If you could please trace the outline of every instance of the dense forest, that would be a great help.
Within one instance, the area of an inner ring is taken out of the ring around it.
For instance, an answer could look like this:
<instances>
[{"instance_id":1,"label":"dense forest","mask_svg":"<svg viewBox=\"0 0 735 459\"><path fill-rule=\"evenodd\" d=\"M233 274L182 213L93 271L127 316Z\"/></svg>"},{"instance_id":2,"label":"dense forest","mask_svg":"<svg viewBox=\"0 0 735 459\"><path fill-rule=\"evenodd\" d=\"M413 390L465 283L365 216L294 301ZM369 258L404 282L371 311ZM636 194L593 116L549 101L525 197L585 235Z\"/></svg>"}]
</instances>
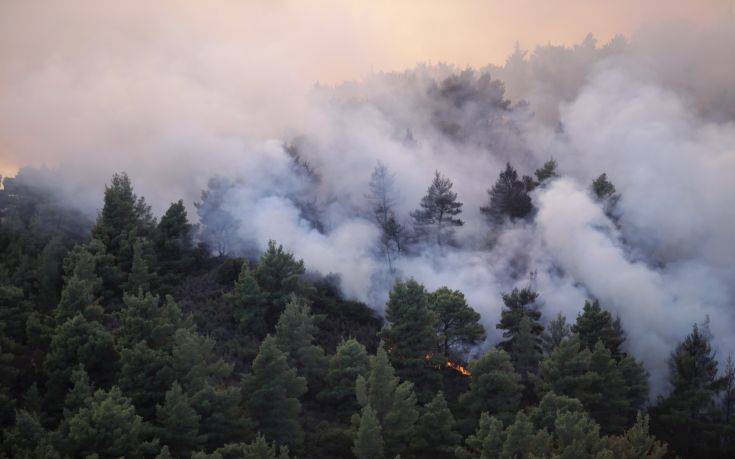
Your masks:
<instances>
[{"instance_id":1,"label":"dense forest","mask_svg":"<svg viewBox=\"0 0 735 459\"><path fill-rule=\"evenodd\" d=\"M584 2L577 0L417 2L323 0L125 2L0 0L0 339L0 458L185 458L534 459L735 458L735 218L735 3L711 0Z\"/></svg>"},{"instance_id":2,"label":"dense forest","mask_svg":"<svg viewBox=\"0 0 735 459\"><path fill-rule=\"evenodd\" d=\"M0 193L0 418L3 457L63 457L324 458L328 457L593 458L730 457L735 453L735 366L714 353L707 321L694 325L669 355L669 391L651 400L647 369L626 348L625 318L615 316L595 297L578 306L577 317L549 316L533 281L502 294L503 309L496 327L503 339L491 347L486 344L487 331L463 292L445 287L430 291L411 277L396 279L382 314L343 295L337 278L320 275L274 240L264 252L237 259L225 248L205 244L206 234L217 230L206 217L212 210L211 190L203 192L197 207L200 225L192 224L182 201L175 202L157 219L143 197L138 197L127 174L115 174L104 191L104 202L94 223L59 200L51 190L16 178L5 178ZM387 266L428 239L439 248L453 246L462 206L450 180L438 172L411 216L412 226L399 224L385 191L391 175L379 164L367 190ZM533 217L535 210L528 193L551 182L560 174L552 159L530 176L521 176L509 163L489 189L487 205L480 210L490 223ZM588 189L614 219L618 194L604 173Z\"/></svg>"}]
</instances>

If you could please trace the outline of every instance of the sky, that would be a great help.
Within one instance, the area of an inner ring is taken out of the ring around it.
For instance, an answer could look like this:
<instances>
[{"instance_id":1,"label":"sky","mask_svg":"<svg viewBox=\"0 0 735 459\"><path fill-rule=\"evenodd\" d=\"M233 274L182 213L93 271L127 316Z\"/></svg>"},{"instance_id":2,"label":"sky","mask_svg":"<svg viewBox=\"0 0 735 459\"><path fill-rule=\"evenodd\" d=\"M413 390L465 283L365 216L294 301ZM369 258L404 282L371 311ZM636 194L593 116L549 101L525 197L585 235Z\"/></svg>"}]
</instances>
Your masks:
<instances>
[{"instance_id":1,"label":"sky","mask_svg":"<svg viewBox=\"0 0 735 459\"><path fill-rule=\"evenodd\" d=\"M284 118L284 113L295 110L301 95L316 83L334 84L347 80L358 80L373 72L402 70L421 62L444 62L463 67L502 63L518 41L525 50L546 43L570 45L581 41L588 32L604 42L619 33L630 37L647 24L680 21L706 23L732 14L732 0L575 0L343 1L172 1L150 2L58 1L34 2L6 0L0 3L0 123L0 174L8 175L24 164L53 166L69 152L38 151L48 145L36 139L51 136L57 143L64 143L68 132L79 132L64 124L84 123L115 110L107 104L129 95L137 100L155 99L167 91L175 91L177 80L192 79L206 85L241 85L252 90L240 94L246 109L272 114L264 119ZM92 78L98 93L81 108L67 97L86 86ZM245 118L243 124L273 123ZM155 74L171 74L162 84ZM201 105L218 103L204 96ZM251 126L253 131L266 132L263 126ZM55 121L60 115L67 119L61 125ZM126 79L113 79L123 72L128 74ZM80 148L75 139L69 148Z\"/></svg>"}]
</instances>

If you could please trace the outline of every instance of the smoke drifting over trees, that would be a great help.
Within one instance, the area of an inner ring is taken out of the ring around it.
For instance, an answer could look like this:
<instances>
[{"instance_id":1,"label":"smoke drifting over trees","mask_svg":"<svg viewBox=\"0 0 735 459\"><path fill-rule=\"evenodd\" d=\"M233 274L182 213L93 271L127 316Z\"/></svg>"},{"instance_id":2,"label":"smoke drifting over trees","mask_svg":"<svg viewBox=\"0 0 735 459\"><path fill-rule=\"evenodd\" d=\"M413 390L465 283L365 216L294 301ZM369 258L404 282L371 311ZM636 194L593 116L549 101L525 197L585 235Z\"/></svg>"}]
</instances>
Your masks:
<instances>
[{"instance_id":1,"label":"smoke drifting over trees","mask_svg":"<svg viewBox=\"0 0 735 459\"><path fill-rule=\"evenodd\" d=\"M704 30L688 25L652 29L599 44L591 36L572 47L546 45L513 53L504 65L475 69L423 64L400 73L374 73L359 81L330 86L293 83L290 66L273 70L274 90L264 80L246 88L238 80L258 58L235 63L205 46L179 50L166 38L151 32L150 43L132 43L111 31L105 40L124 45L119 61L91 43L88 54L69 53L62 43L48 53L54 58L43 68L23 69L23 59L10 59L12 70L3 71L0 110L16 114L0 130L4 152L16 162L54 162L55 169L22 170L15 181L57 190L61 199L92 216L101 203L99 190L114 170L126 170L156 211L181 197L199 226L196 234L213 252L255 258L275 239L317 273L337 275L344 296L365 302L382 312L394 280L412 277L432 291L444 286L463 292L468 303L478 311L489 335L485 347L502 339L494 326L502 314L502 293L533 283L546 322L561 312L573 319L588 298L596 298L620 319L629 336L621 347L642 359L651 375L654 394L666 391L667 356L694 324L709 317L715 347L722 356L735 349L731 331L735 321L735 205L735 93L731 88L735 70L735 28L725 23ZM431 238L416 232L410 213L419 207L435 172L449 179L461 205L461 226L449 220L451 235L441 226ZM526 181L552 157L557 163L556 175L531 188ZM486 192L503 183L514 204L496 208ZM590 184L604 173L616 191L609 196L593 195ZM144 249L127 240L128 261ZM153 58L168 49L176 56L170 61L159 62ZM34 132L34 138L12 136L11 131ZM382 186L370 174L382 166ZM367 431L373 414L362 413ZM518 175L504 178L510 166Z\"/></svg>"}]
</instances>

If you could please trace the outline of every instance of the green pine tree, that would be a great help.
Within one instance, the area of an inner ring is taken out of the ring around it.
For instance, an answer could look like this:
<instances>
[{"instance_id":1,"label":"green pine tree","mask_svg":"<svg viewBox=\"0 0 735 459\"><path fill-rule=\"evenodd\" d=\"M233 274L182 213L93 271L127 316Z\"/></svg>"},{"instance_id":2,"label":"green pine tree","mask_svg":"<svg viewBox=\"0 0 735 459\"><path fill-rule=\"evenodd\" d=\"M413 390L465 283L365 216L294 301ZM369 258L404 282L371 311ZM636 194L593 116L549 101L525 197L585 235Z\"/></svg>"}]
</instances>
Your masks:
<instances>
[{"instance_id":1,"label":"green pine tree","mask_svg":"<svg viewBox=\"0 0 735 459\"><path fill-rule=\"evenodd\" d=\"M499 458L505 441L505 435L503 423L495 417L491 417L487 412L483 412L480 417L479 423L475 432L467 437L465 441L466 448L457 449L457 456L462 457L478 457L484 459Z\"/></svg>"},{"instance_id":2,"label":"green pine tree","mask_svg":"<svg viewBox=\"0 0 735 459\"><path fill-rule=\"evenodd\" d=\"M366 377L370 367L370 359L364 346L355 339L350 339L340 344L329 362L329 366L326 376L326 387L319 395L319 400L333 403L343 412L353 412L357 407L357 400L355 394L355 385L358 377Z\"/></svg>"},{"instance_id":3,"label":"green pine tree","mask_svg":"<svg viewBox=\"0 0 735 459\"><path fill-rule=\"evenodd\" d=\"M200 416L192 406L192 401L184 391L178 382L174 382L170 390L166 392L164 404L156 406L157 430L158 436L163 444L167 445L174 454L181 456L187 456L197 449L206 441L206 437L200 434Z\"/></svg>"},{"instance_id":4,"label":"green pine tree","mask_svg":"<svg viewBox=\"0 0 735 459\"><path fill-rule=\"evenodd\" d=\"M247 259L243 264L233 290L223 297L228 304L232 315L238 324L241 332L246 336L250 336L259 341L267 334L268 328L266 320L268 312L268 307L267 294L262 292L249 265Z\"/></svg>"},{"instance_id":5,"label":"green pine tree","mask_svg":"<svg viewBox=\"0 0 735 459\"><path fill-rule=\"evenodd\" d=\"M513 342L518 334L521 322L524 317L528 317L531 323L531 334L539 336L543 333L544 327L539 322L541 315L537 305L538 293L528 288L522 289L514 289L509 293L503 294L504 307L501 312L501 318L496 328L503 331L503 336L504 340L498 343L498 347L510 353L512 350Z\"/></svg>"},{"instance_id":6,"label":"green pine tree","mask_svg":"<svg viewBox=\"0 0 735 459\"><path fill-rule=\"evenodd\" d=\"M598 300L586 301L582 312L577 318L576 322L572 327L572 331L578 335L581 343L591 351L599 340L606 346L617 360L623 356L621 347L625 339L625 337L621 327L619 318L614 320L609 312L601 307Z\"/></svg>"},{"instance_id":7,"label":"green pine tree","mask_svg":"<svg viewBox=\"0 0 735 459\"><path fill-rule=\"evenodd\" d=\"M442 392L438 392L436 396L426 406L420 417L416 426L416 433L412 441L412 451L420 457L427 457L438 454L444 457L451 457L462 438L454 429L455 425L455 419Z\"/></svg>"},{"instance_id":8,"label":"green pine tree","mask_svg":"<svg viewBox=\"0 0 735 459\"><path fill-rule=\"evenodd\" d=\"M380 459L384 457L383 439L381 433L381 427L376 416L375 412L369 404L362 409L362 413L360 417L359 426L355 438L354 445L352 450L356 458L361 459Z\"/></svg>"},{"instance_id":9,"label":"green pine tree","mask_svg":"<svg viewBox=\"0 0 735 459\"><path fill-rule=\"evenodd\" d=\"M160 269L161 283L165 286L172 286L178 284L186 273L190 270L194 259L193 227L188 220L186 209L181 199L177 202L172 203L160 220L155 233L154 243L156 256Z\"/></svg>"},{"instance_id":10,"label":"green pine tree","mask_svg":"<svg viewBox=\"0 0 735 459\"><path fill-rule=\"evenodd\" d=\"M128 275L125 291L133 294L150 292L155 279L154 264L154 255L152 245L146 238L138 238L133 243L133 255L130 273Z\"/></svg>"},{"instance_id":11,"label":"green pine tree","mask_svg":"<svg viewBox=\"0 0 735 459\"><path fill-rule=\"evenodd\" d=\"M304 436L298 417L301 410L301 405L298 398L305 393L307 388L305 379L297 375L296 370L288 366L287 356L279 349L275 337L267 336L261 345L260 350L253 364L251 373L245 376L242 386L242 394L244 406L248 415L254 419L258 430L267 438L281 445L285 444L291 446L302 444Z\"/></svg>"},{"instance_id":12,"label":"green pine tree","mask_svg":"<svg viewBox=\"0 0 735 459\"><path fill-rule=\"evenodd\" d=\"M467 348L482 342L486 337L484 328L480 322L480 315L467 304L463 293L457 290L451 290L445 286L430 294L429 299L429 306L437 318L437 333L439 337L439 352L448 358L453 354L462 354Z\"/></svg>"},{"instance_id":13,"label":"green pine tree","mask_svg":"<svg viewBox=\"0 0 735 459\"><path fill-rule=\"evenodd\" d=\"M508 163L505 170L501 172L494 186L488 191L489 201L487 205L481 208L481 211L492 224L500 224L507 219L513 220L525 218L531 214L533 210L531 199L527 192L527 188L523 181L518 179L518 174L514 168Z\"/></svg>"},{"instance_id":14,"label":"green pine tree","mask_svg":"<svg viewBox=\"0 0 735 459\"><path fill-rule=\"evenodd\" d=\"M558 313L557 316L548 323L542 336L544 353L547 355L551 353L565 340L571 335L571 328L567 321L566 317L562 313Z\"/></svg>"},{"instance_id":15,"label":"green pine tree","mask_svg":"<svg viewBox=\"0 0 735 459\"><path fill-rule=\"evenodd\" d=\"M314 344L315 336L318 332L315 317L311 315L310 308L305 300L292 295L276 325L276 342L278 346L287 356L289 366L297 369L299 375L305 377L311 390L319 389L327 365L327 361L322 348Z\"/></svg>"},{"instance_id":16,"label":"green pine tree","mask_svg":"<svg viewBox=\"0 0 735 459\"><path fill-rule=\"evenodd\" d=\"M118 382L125 395L131 399L138 413L148 422L155 417L155 406L163 403L167 392L175 379L172 358L168 352L150 348L146 342L139 342L129 348L122 349L121 358L121 367Z\"/></svg>"},{"instance_id":17,"label":"green pine tree","mask_svg":"<svg viewBox=\"0 0 735 459\"><path fill-rule=\"evenodd\" d=\"M371 369L368 378L358 377L355 386L357 400L363 406L371 406L375 412L384 434L386 451L390 457L405 452L413 436L415 424L419 416L416 406L416 399L412 383L405 381L401 382L390 363L386 352L381 345L376 355L371 358Z\"/></svg>"},{"instance_id":18,"label":"green pine tree","mask_svg":"<svg viewBox=\"0 0 735 459\"><path fill-rule=\"evenodd\" d=\"M538 371L538 367L541 357L541 337L532 332L532 325L528 316L524 316L521 320L519 327L518 333L515 338L511 343L510 356L516 371L519 375L524 388L523 402L527 405L536 402L535 386L537 379Z\"/></svg>"},{"instance_id":19,"label":"green pine tree","mask_svg":"<svg viewBox=\"0 0 735 459\"><path fill-rule=\"evenodd\" d=\"M720 426L717 421L715 401L724 385L724 380L718 374L718 363L711 345L706 323L703 330L695 323L691 333L677 346L669 361L670 374L669 378L672 390L668 396L660 398L656 406L651 409L654 431L657 437L667 442L675 453L687 457L718 457L720 448L719 437Z\"/></svg>"},{"instance_id":20,"label":"green pine tree","mask_svg":"<svg viewBox=\"0 0 735 459\"><path fill-rule=\"evenodd\" d=\"M520 404L523 388L518 375L515 371L509 356L505 351L498 349L492 349L477 360L470 362L471 379L469 391L461 395L460 402L473 416L478 416L483 412L496 417L504 422L508 422L512 419Z\"/></svg>"},{"instance_id":21,"label":"green pine tree","mask_svg":"<svg viewBox=\"0 0 735 459\"><path fill-rule=\"evenodd\" d=\"M435 244L441 248L446 245L455 245L454 236L455 228L465 224L458 216L461 212L463 204L457 200L457 193L452 191L453 182L436 171L432 183L427 190L427 194L421 199L420 208L410 213L414 223L414 230L418 238L430 243Z\"/></svg>"},{"instance_id":22,"label":"green pine tree","mask_svg":"<svg viewBox=\"0 0 735 459\"><path fill-rule=\"evenodd\" d=\"M258 285L268 296L268 308L265 319L269 331L274 327L291 294L297 292L299 287L299 280L305 271L303 260L296 260L292 253L285 251L282 245L276 245L276 241L269 241L267 249L260 259L254 273Z\"/></svg>"},{"instance_id":23,"label":"green pine tree","mask_svg":"<svg viewBox=\"0 0 735 459\"><path fill-rule=\"evenodd\" d=\"M423 286L412 279L405 282L398 281L390 293L386 311L386 318L390 326L384 330L383 335L390 350L390 360L397 370L400 377L412 381L423 392L434 392L438 386L440 374L432 367L436 364L443 364L435 355L438 340L436 335L437 319L435 315L428 305L428 296Z\"/></svg>"},{"instance_id":24,"label":"green pine tree","mask_svg":"<svg viewBox=\"0 0 735 459\"><path fill-rule=\"evenodd\" d=\"M48 376L46 397L52 415L60 413L63 398L72 385L71 376L81 363L96 387L110 387L114 380L118 362L118 356L112 335L98 322L88 321L80 314L60 325L52 341L50 350L45 359L44 367Z\"/></svg>"},{"instance_id":25,"label":"green pine tree","mask_svg":"<svg viewBox=\"0 0 735 459\"><path fill-rule=\"evenodd\" d=\"M109 392L100 389L96 391L87 405L82 408L68 420L68 454L73 457L88 457L93 454L104 457L136 457L154 448L154 444L145 441L142 419L137 415L133 406L117 387L113 387Z\"/></svg>"}]
</instances>

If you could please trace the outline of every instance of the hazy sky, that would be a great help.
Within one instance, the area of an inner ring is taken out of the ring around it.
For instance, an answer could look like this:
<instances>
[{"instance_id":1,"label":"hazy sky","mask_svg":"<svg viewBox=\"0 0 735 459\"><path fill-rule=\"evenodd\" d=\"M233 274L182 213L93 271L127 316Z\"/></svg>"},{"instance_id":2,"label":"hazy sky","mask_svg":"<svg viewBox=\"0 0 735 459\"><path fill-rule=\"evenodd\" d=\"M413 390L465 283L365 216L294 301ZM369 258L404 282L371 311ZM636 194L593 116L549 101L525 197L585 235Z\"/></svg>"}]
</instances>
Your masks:
<instances>
[{"instance_id":1,"label":"hazy sky","mask_svg":"<svg viewBox=\"0 0 735 459\"><path fill-rule=\"evenodd\" d=\"M252 87L243 104L268 111L278 98L283 110L316 81L330 83L360 78L371 71L398 70L426 61L478 66L502 62L518 40L525 49L544 43L569 44L581 41L589 31L603 42L618 33L630 36L649 23L663 21L705 21L732 14L732 0L462 0L280 1L163 1L159 2L47 1L3 0L0 4L0 171L6 174L23 164L53 163L54 153L38 151L38 136L60 136L52 130L59 124L43 118L80 113L79 122L109 109L99 95L103 91L147 99L147 92L162 92L177 78L226 87L236 84ZM113 82L79 107L66 97L88 84L95 86L106 79ZM170 77L157 86L152 75L166 73ZM122 73L128 75L119 81L112 78Z\"/></svg>"}]
</instances>

